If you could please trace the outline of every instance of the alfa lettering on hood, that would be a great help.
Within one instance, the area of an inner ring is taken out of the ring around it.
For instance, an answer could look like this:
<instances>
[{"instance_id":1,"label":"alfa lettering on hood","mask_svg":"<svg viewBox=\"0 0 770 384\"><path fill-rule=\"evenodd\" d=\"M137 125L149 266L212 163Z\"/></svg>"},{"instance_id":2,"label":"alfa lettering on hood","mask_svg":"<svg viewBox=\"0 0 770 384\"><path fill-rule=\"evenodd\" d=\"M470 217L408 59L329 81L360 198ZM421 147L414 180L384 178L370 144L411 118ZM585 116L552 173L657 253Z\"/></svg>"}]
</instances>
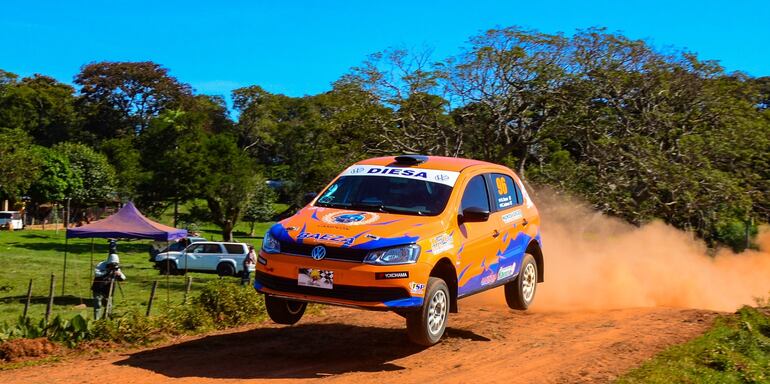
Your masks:
<instances>
[{"instance_id":1,"label":"alfa lettering on hood","mask_svg":"<svg viewBox=\"0 0 770 384\"><path fill-rule=\"evenodd\" d=\"M302 232L298 234L297 239L299 242L300 240L313 239L317 242L326 242L339 243L347 246L351 244L355 241L355 237L347 237L342 235L328 234L315 233L307 232Z\"/></svg>"},{"instance_id":2,"label":"alfa lettering on hood","mask_svg":"<svg viewBox=\"0 0 770 384\"><path fill-rule=\"evenodd\" d=\"M405 178L423 180L443 184L450 186L454 186L458 176L459 172L441 170L417 168L377 166L369 165L355 165L348 168L342 175L345 176L388 176Z\"/></svg>"}]
</instances>

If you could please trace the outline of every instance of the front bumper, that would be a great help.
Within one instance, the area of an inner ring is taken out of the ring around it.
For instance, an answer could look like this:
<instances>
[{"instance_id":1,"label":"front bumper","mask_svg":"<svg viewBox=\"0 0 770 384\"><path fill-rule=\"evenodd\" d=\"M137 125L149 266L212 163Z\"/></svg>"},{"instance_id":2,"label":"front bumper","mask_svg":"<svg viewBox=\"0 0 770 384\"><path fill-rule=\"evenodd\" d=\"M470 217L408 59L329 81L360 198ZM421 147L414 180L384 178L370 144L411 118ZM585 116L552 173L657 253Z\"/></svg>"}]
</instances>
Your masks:
<instances>
[{"instance_id":1,"label":"front bumper","mask_svg":"<svg viewBox=\"0 0 770 384\"><path fill-rule=\"evenodd\" d=\"M336 305L357 307L376 310L400 309L405 310L422 307L424 292L414 292L412 288L414 284L426 284L430 270L429 266L425 263L391 266L378 266L354 262L323 260L317 261L305 256L278 254L268 254L260 251L260 263L256 266L254 288L259 292L290 299ZM298 284L299 268L310 268L334 271L334 283L331 289L304 286ZM392 279L376 279L377 272L407 272L409 277Z\"/></svg>"}]
</instances>

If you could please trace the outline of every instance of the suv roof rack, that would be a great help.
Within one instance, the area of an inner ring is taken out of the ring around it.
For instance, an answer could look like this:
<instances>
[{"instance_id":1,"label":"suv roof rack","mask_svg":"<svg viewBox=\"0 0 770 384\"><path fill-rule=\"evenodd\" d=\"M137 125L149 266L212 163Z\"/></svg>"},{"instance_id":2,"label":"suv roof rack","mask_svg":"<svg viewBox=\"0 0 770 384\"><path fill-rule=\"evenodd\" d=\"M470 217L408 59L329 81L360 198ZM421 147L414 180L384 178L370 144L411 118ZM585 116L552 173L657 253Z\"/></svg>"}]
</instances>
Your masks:
<instances>
[{"instance_id":1,"label":"suv roof rack","mask_svg":"<svg viewBox=\"0 0 770 384\"><path fill-rule=\"evenodd\" d=\"M404 155L396 156L395 159L396 163L400 164L409 165L415 165L420 164L425 162L429 159L428 156L422 155L414 155L408 154L410 155Z\"/></svg>"}]
</instances>

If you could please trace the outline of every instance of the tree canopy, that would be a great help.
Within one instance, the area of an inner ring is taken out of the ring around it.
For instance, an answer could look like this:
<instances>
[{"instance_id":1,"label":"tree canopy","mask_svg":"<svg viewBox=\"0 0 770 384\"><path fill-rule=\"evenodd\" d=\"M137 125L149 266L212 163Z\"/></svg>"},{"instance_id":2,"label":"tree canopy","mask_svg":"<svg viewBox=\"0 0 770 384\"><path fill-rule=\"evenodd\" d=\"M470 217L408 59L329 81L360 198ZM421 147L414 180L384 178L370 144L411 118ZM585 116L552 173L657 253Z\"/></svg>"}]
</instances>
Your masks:
<instances>
[{"instance_id":1,"label":"tree canopy","mask_svg":"<svg viewBox=\"0 0 770 384\"><path fill-rule=\"evenodd\" d=\"M529 182L548 186L580 196L600 210L638 225L656 218L699 235L712 244L724 243L739 249L745 246L745 233L754 233L758 224L770 222L770 77L755 78L739 72L728 73L714 61L700 60L694 52L656 49L646 42L594 27L570 35L545 33L516 27L491 29L470 38L457 55L435 59L430 52L392 48L370 55L320 94L295 97L272 93L256 84L233 90L231 112L221 96L201 95L171 75L168 69L154 62L98 62L84 65L71 86L40 74L24 78L0 69L0 194L13 200L25 195L38 202L72 199L85 203L109 199L135 199L143 209L158 213L172 204L191 200L206 201L208 219L223 228L223 238L230 238L237 220L266 220L274 197L264 182L272 179L277 199L296 210L306 193L317 191L348 164L364 158L408 152L474 158L509 165Z\"/></svg>"}]
</instances>

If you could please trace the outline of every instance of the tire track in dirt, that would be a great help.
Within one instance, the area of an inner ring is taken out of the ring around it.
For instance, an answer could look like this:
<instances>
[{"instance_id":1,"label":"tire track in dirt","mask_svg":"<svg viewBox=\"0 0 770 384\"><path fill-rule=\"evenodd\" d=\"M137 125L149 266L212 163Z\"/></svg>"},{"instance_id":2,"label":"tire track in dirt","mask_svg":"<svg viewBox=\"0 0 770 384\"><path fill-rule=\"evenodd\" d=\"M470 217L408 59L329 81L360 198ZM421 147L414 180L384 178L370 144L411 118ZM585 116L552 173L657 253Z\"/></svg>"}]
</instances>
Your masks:
<instances>
[{"instance_id":1,"label":"tire track in dirt","mask_svg":"<svg viewBox=\"0 0 770 384\"><path fill-rule=\"evenodd\" d=\"M369 312L340 308L326 308L323 315L305 319L295 326L283 327L268 324L198 337L184 337L169 345L122 353L103 354L92 358L80 356L59 363L0 372L0 383L102 383L106 380L116 383L210 383L246 382L287 383L317 381L336 383L357 383L361 382L394 383L532 382L543 383L608 382L670 345L680 343L699 335L709 327L717 313L691 309L649 308L570 312L517 312L472 302L468 304L461 302L461 313L451 315L447 334L440 344L426 349L412 345L407 341L403 319L392 313Z\"/></svg>"}]
</instances>

